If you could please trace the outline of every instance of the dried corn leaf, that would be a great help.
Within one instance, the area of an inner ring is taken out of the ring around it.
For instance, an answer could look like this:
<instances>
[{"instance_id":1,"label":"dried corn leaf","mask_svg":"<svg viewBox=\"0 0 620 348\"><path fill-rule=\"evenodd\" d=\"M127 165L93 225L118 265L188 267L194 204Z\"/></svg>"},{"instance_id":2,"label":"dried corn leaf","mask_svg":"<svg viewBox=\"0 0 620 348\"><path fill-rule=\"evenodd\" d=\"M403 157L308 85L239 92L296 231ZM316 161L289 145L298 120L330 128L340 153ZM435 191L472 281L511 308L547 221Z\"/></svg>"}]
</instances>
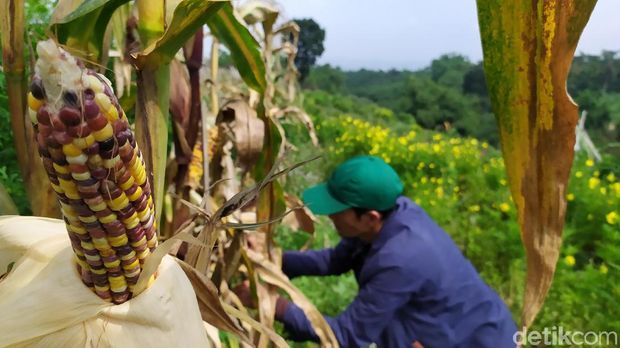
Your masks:
<instances>
[{"instance_id":1,"label":"dried corn leaf","mask_svg":"<svg viewBox=\"0 0 620 348\"><path fill-rule=\"evenodd\" d=\"M314 225L316 218L309 209L304 206L302 201L297 197L291 194L285 193L284 196L288 209L292 209L295 214L288 214L283 218L282 223L290 228L294 231L301 230L314 235L315 227Z\"/></svg>"},{"instance_id":2,"label":"dried corn leaf","mask_svg":"<svg viewBox=\"0 0 620 348\"><path fill-rule=\"evenodd\" d=\"M254 270L263 281L267 283L275 286L287 292L295 304L301 308L312 325L315 332L320 339L322 347L339 347L338 342L331 328L325 319L312 303L308 300L300 290L295 287L277 265L263 257L261 254L248 249L244 252L250 260L254 263Z\"/></svg>"},{"instance_id":3,"label":"dried corn leaf","mask_svg":"<svg viewBox=\"0 0 620 348\"><path fill-rule=\"evenodd\" d=\"M218 328L235 334L239 338L249 343L247 336L228 315L223 307L216 287L206 276L199 272L192 266L180 260L177 261L189 279L196 293L199 307L203 320Z\"/></svg>"},{"instance_id":4,"label":"dried corn leaf","mask_svg":"<svg viewBox=\"0 0 620 348\"><path fill-rule=\"evenodd\" d=\"M262 120L257 117L257 113L243 100L234 100L225 104L221 109L216 120L216 124L225 124L230 127L234 136L234 144L237 151L238 159L242 167L246 170L250 168L256 161L262 150L265 133L264 124Z\"/></svg>"},{"instance_id":5,"label":"dried corn leaf","mask_svg":"<svg viewBox=\"0 0 620 348\"><path fill-rule=\"evenodd\" d=\"M577 108L566 91L566 80L578 40L596 4L596 0L511 1L491 0L477 0L478 13L484 56L484 68L493 109L499 124L502 149L512 195L515 202L527 257L527 276L522 321L524 327L529 326L542 306L546 295L550 287L558 258L566 206L565 196L567 183L574 155L575 129L578 117Z\"/></svg>"}]
</instances>

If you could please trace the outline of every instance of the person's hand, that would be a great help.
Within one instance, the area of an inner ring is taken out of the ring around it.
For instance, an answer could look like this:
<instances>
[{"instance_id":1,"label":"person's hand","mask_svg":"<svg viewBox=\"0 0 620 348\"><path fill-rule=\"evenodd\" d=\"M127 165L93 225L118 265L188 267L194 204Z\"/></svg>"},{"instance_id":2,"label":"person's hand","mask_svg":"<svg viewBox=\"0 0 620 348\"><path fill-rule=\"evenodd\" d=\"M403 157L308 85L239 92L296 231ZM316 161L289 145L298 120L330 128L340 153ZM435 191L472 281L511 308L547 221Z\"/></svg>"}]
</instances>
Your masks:
<instances>
[{"instance_id":1,"label":"person's hand","mask_svg":"<svg viewBox=\"0 0 620 348\"><path fill-rule=\"evenodd\" d=\"M416 341L412 344L412 348L424 348L422 344L418 341Z\"/></svg>"},{"instance_id":2,"label":"person's hand","mask_svg":"<svg viewBox=\"0 0 620 348\"><path fill-rule=\"evenodd\" d=\"M246 280L232 289L232 290L237 296L243 305L248 308L254 309L258 308L251 293L249 285L249 281Z\"/></svg>"}]
</instances>

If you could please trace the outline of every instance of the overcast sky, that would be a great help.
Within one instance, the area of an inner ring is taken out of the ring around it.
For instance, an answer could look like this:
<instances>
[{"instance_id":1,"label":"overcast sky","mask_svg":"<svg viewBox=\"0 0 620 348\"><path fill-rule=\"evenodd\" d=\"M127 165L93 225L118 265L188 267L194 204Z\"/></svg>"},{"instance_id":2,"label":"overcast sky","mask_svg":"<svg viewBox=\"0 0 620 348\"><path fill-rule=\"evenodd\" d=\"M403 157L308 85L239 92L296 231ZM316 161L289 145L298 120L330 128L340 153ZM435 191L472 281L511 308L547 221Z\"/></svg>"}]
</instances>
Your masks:
<instances>
[{"instance_id":1,"label":"overcast sky","mask_svg":"<svg viewBox=\"0 0 620 348\"><path fill-rule=\"evenodd\" d=\"M426 66L434 59L445 53L461 53L474 62L483 59L478 27L475 0L276 0L284 9L283 15L288 18L300 18L311 17L326 30L325 51L318 63L327 63L349 70L364 68L373 69L418 69ZM603 49L620 51L620 0L599 0L580 40L577 52L599 54Z\"/></svg>"}]
</instances>

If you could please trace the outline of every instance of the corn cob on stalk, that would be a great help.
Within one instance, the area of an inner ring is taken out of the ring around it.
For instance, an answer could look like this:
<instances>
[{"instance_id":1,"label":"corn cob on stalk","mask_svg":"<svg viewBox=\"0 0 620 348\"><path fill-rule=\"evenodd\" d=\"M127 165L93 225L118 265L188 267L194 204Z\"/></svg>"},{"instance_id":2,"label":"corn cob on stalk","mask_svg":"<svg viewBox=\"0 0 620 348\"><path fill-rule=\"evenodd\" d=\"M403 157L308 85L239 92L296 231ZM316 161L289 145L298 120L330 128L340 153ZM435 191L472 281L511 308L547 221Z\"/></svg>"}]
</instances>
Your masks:
<instances>
[{"instance_id":1,"label":"corn cob on stalk","mask_svg":"<svg viewBox=\"0 0 620 348\"><path fill-rule=\"evenodd\" d=\"M145 166L127 119L106 78L89 69L50 40L37 43L38 58L28 100L30 117L34 127L40 155L49 178L59 200L82 280L88 286L101 298L116 303L123 303L129 299L140 274L144 261L157 244L155 213Z\"/></svg>"}]
</instances>

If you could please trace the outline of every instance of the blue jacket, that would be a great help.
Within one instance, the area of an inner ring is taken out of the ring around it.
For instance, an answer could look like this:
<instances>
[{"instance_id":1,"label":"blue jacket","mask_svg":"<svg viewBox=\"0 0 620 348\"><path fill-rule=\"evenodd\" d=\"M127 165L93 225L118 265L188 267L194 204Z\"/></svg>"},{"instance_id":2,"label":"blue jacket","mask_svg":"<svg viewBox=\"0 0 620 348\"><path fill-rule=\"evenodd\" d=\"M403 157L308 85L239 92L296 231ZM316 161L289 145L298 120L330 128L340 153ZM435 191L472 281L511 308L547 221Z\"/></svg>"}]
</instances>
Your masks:
<instances>
[{"instance_id":1,"label":"blue jacket","mask_svg":"<svg viewBox=\"0 0 620 348\"><path fill-rule=\"evenodd\" d=\"M297 252L286 252L283 257L283 271L291 278L304 275L337 275L353 270L359 286L359 291L353 302L337 317L325 317L342 347L364 347L374 342L380 347L410 347L416 339L427 348L473 347L478 348L514 348L513 336L517 329L509 311L497 294L483 282L470 262L465 258L449 236L418 206L406 197L400 197L397 201L397 208L386 220L377 238L370 245L358 239L344 239L334 248L315 251ZM319 340L302 310L293 304L289 304L281 319L292 340Z\"/></svg>"}]
</instances>

